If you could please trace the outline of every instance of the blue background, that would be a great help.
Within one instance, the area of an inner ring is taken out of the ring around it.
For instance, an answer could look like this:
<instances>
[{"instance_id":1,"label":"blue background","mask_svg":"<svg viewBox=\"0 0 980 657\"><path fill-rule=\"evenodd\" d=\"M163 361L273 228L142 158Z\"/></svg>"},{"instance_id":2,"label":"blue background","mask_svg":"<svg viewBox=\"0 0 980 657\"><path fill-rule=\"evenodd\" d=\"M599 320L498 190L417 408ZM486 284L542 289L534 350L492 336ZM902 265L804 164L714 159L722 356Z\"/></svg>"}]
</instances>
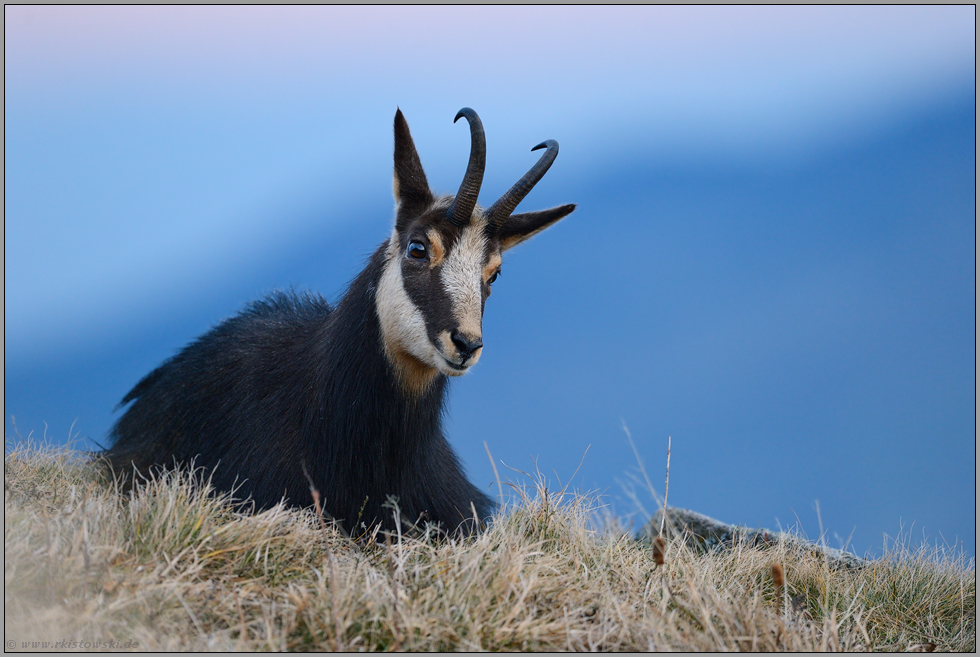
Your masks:
<instances>
[{"instance_id":1,"label":"blue background","mask_svg":"<svg viewBox=\"0 0 980 657\"><path fill-rule=\"evenodd\" d=\"M465 170L469 133L451 119L462 105L479 111L488 135L488 167L480 202L490 204L537 160L528 148L549 137L562 143L557 163L520 208L578 203L577 211L545 233L509 252L485 314L483 358L471 374L453 382L446 430L479 486L495 482L484 440L507 479L538 467L555 487L568 480L591 445L572 487L601 492L607 512L637 524L657 505L640 481L624 424L661 495L668 434L672 437L670 502L734 523L801 528L873 553L901 530L975 553L975 172L975 11L973 7L679 8L8 8L5 12L5 436L45 436L62 443L72 431L89 448L103 443L117 402L140 377L212 325L273 288L313 289L335 300L391 228L391 120L397 105L406 113L433 188L452 193Z\"/></svg>"}]
</instances>

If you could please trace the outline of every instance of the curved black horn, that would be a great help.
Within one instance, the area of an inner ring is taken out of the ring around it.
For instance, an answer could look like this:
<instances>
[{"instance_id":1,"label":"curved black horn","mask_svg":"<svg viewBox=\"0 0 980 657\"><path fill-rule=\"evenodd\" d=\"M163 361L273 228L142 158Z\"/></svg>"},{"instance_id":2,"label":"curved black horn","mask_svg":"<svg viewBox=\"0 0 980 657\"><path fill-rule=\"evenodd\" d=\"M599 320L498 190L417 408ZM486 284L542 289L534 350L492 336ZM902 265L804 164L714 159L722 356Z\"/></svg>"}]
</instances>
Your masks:
<instances>
[{"instance_id":1,"label":"curved black horn","mask_svg":"<svg viewBox=\"0 0 980 657\"><path fill-rule=\"evenodd\" d=\"M486 151L485 135L482 123L475 111L467 107L463 107L454 118L454 123L464 116L468 121L471 133L471 149L467 169L457 195L447 213L449 221L455 225L461 227L466 226L469 222L479 194L485 169Z\"/></svg>"},{"instance_id":2,"label":"curved black horn","mask_svg":"<svg viewBox=\"0 0 980 657\"><path fill-rule=\"evenodd\" d=\"M512 187L486 211L488 222L487 228L491 233L495 233L512 213L517 206L546 173L557 156L559 148L558 143L554 140L547 140L531 149L534 151L543 148L547 149L535 165L529 170L527 174Z\"/></svg>"}]
</instances>

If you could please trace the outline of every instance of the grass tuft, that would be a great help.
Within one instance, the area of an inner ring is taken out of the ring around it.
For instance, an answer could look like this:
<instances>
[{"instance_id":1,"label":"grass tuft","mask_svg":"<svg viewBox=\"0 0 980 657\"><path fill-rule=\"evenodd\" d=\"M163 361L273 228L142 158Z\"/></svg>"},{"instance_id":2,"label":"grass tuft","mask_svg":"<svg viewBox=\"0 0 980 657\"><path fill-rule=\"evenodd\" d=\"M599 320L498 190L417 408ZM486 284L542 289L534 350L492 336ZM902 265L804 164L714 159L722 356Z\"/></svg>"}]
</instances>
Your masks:
<instances>
[{"instance_id":1,"label":"grass tuft","mask_svg":"<svg viewBox=\"0 0 980 657\"><path fill-rule=\"evenodd\" d=\"M353 540L313 511L280 506L254 515L244 514L209 488L206 473L166 472L123 495L87 458L68 449L25 447L5 455L5 641L15 641L15 649L57 649L41 642L78 639L137 643L144 650L923 650L975 651L976 581L973 560L925 546L913 550L900 543L863 569L832 569L814 553L783 544L698 554L679 537L660 541L655 552L615 527L596 527L595 499L536 488L521 491L522 504L503 510L485 533L468 540L448 539L433 532L397 535L374 534Z\"/></svg>"}]
</instances>

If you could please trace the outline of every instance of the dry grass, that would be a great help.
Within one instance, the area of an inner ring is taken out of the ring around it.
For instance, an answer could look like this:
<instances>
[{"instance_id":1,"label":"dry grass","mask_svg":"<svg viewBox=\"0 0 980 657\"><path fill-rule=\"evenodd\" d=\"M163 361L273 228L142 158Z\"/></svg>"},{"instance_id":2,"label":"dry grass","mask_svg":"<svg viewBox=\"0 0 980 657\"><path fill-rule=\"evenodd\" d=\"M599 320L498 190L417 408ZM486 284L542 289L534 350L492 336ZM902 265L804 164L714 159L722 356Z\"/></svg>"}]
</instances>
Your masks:
<instances>
[{"instance_id":1,"label":"dry grass","mask_svg":"<svg viewBox=\"0 0 980 657\"><path fill-rule=\"evenodd\" d=\"M657 566L649 548L621 531L596 528L590 499L556 495L538 487L520 506L506 510L485 534L468 541L441 540L433 536L374 536L353 542L310 512L279 507L253 516L238 514L219 497L202 493L186 474L171 474L152 481L133 495L119 495L84 458L66 449L25 449L5 456L5 640L12 649L54 648L57 641L134 641L147 650L902 650L907 648L975 651L976 584L974 563L926 547L913 552L900 548L860 571L833 571L819 558L781 546L698 555L676 540L664 544L664 566ZM773 565L779 563L786 584L776 590Z\"/></svg>"}]
</instances>

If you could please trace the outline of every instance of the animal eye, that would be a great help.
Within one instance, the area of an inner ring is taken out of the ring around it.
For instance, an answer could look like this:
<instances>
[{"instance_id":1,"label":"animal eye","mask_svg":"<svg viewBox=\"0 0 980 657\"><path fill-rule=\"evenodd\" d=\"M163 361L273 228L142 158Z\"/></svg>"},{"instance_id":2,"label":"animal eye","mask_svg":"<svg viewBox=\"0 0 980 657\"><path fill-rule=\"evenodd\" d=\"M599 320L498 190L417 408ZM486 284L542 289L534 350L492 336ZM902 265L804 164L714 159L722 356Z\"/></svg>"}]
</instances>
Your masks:
<instances>
[{"instance_id":1,"label":"animal eye","mask_svg":"<svg viewBox=\"0 0 980 657\"><path fill-rule=\"evenodd\" d=\"M501 272L499 270L495 272L494 272L488 280L487 283L488 285L492 285L497 279Z\"/></svg>"},{"instance_id":2,"label":"animal eye","mask_svg":"<svg viewBox=\"0 0 980 657\"><path fill-rule=\"evenodd\" d=\"M409 257L416 259L422 259L426 258L427 254L425 245L417 241L411 241L408 246L407 253Z\"/></svg>"}]
</instances>

